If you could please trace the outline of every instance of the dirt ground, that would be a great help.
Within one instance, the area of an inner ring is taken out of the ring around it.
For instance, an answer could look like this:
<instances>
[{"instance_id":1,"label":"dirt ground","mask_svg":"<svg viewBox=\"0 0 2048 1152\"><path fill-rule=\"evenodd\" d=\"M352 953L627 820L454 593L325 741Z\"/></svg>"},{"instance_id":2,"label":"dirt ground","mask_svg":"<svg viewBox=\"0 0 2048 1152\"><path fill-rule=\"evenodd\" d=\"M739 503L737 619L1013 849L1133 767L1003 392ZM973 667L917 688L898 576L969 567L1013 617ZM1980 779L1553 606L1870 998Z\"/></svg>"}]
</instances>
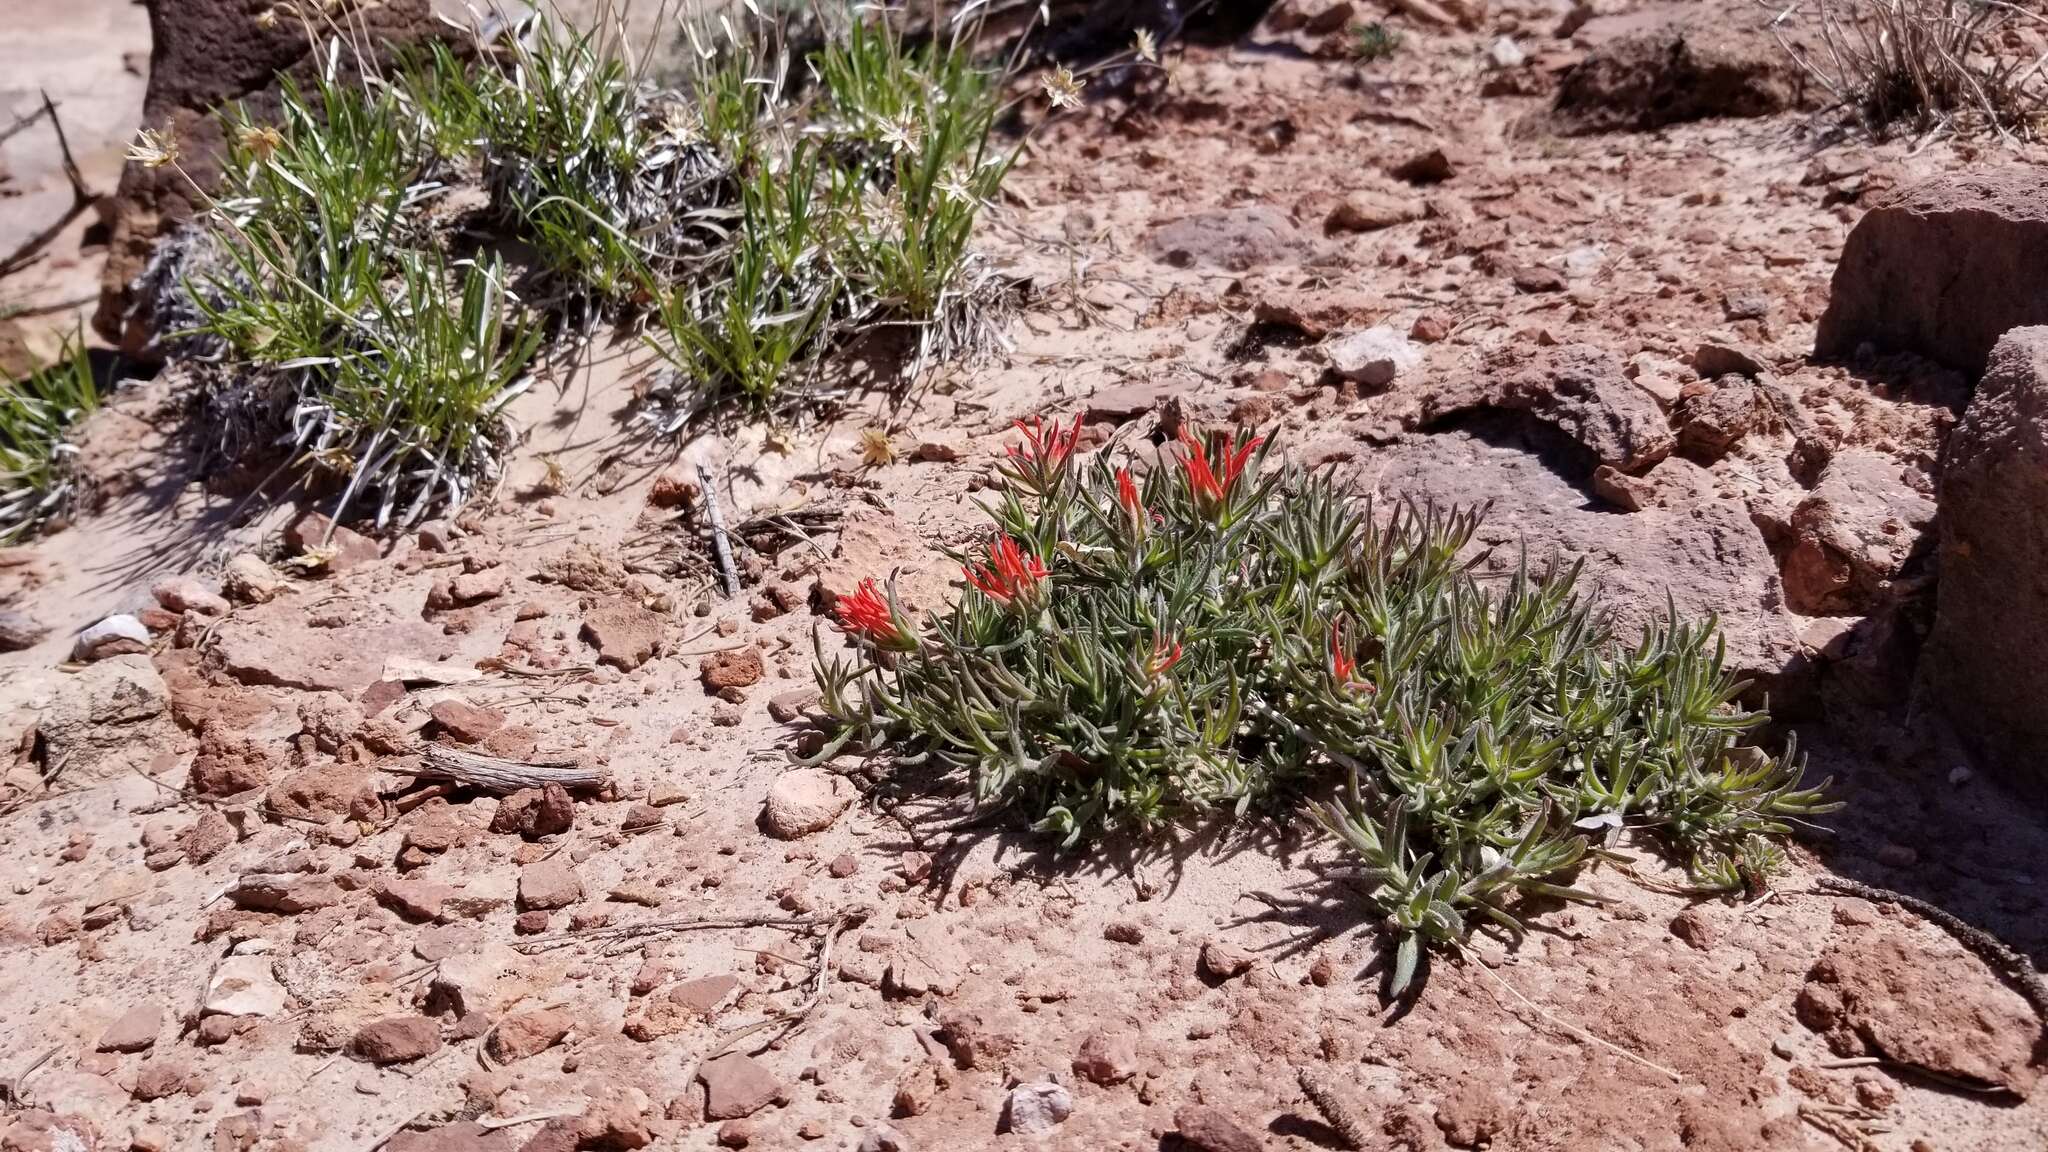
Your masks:
<instances>
[{"instance_id":1,"label":"dirt ground","mask_svg":"<svg viewBox=\"0 0 2048 1152\"><path fill-rule=\"evenodd\" d=\"M152 584L275 547L283 513L249 520L203 485L177 442L178 370L126 390L84 441L99 503L65 531L4 555L0 595L53 628L50 641L0 660L0 738L69 764L52 789L0 815L0 1147L146 1149L968 1148L1994 1150L2048 1147L2041 1026L2030 1004L1952 934L1903 906L1822 889L1844 879L1930 901L2041 963L2048 958L2044 817L1969 770L1945 733L1910 708L1935 468L1967 383L1906 359L1857 370L1807 359L1842 241L1871 195L1907 179L2012 158L1955 140L1874 144L1801 111L1576 137L1540 129L1555 69L1668 6L1605 2L1589 27L1556 36L1567 4L1519 0L1470 30L1411 25L1396 56L1367 66L1318 54L1306 33L1266 28L1234 47L1195 49L1038 135L986 229L986 247L1030 282L1004 352L780 446L743 427L652 451L619 418L648 365L632 341L601 349L520 401L524 443L504 484L450 527L220 615L173 618L153 653L60 667L79 627L149 604ZM958 580L940 552L980 530L973 500L1020 416L1085 413L1090 443L1150 437L1169 401L1189 420L1266 427L1291 455L1383 497L1494 502L1485 542L1584 559L1626 631L1665 607L1720 614L1739 665L1849 806L1799 837L1792 873L1759 900L1689 899L1680 874L1628 841L1578 881L1606 904L1544 912L1518 947L1487 939L1433 964L1417 1001L1383 1003L1381 940L1312 839L1270 823L1072 857L931 783L847 760L800 771L814 636L837 647L821 606L862 577L896 573L913 608L943 604ZM1520 370L1614 358L1683 450L1617 481L1603 441L1567 435L1489 390ZM502 798L420 779L419 741L606 769L602 793ZM35 35L135 105L136 9L113 1L43 6ZM1730 444L1693 452L1710 357L1740 355L1771 402ZM1376 325L1413 337L1417 360L1379 390L1333 380L1322 337ZM741 542L746 592L720 595L688 488L704 467ZM1815 523L1876 524L1843 572L1813 568ZM1070 1100L1071 1115L1042 1135L1014 1131L1013 1087ZM1391 222L1326 229L1335 207L1364 191ZM888 430L898 462L861 465L866 427ZM1704 0L1687 10L1754 22L1751 4ZM822 827L784 839L792 805ZM1530 62L1497 63L1506 36Z\"/></svg>"}]
</instances>

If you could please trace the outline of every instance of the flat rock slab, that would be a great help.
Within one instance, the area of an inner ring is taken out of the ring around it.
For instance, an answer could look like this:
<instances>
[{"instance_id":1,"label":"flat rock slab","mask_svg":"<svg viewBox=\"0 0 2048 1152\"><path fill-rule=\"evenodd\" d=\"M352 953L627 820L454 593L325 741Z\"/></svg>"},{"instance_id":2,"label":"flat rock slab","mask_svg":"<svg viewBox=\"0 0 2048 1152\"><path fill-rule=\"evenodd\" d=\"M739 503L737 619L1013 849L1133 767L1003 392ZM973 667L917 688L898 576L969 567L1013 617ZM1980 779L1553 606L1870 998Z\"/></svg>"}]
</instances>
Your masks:
<instances>
[{"instance_id":1,"label":"flat rock slab","mask_svg":"<svg viewBox=\"0 0 2048 1152\"><path fill-rule=\"evenodd\" d=\"M1827 1035L1831 1048L1846 1056L1869 1054L1982 1089L1998 1089L2023 1098L2030 1094L2040 1074L2031 1062L2039 1027L2031 1007L1977 958L1946 938L1930 946L1929 935L1884 923L1845 929L1813 965L1796 1004L1801 1021Z\"/></svg>"},{"instance_id":2,"label":"flat rock slab","mask_svg":"<svg viewBox=\"0 0 2048 1152\"><path fill-rule=\"evenodd\" d=\"M253 612L231 617L219 624L207 659L215 668L246 685L276 685L310 692L333 691L352 697L382 678L386 660L395 655L434 662L468 655L467 664L490 653L480 631L469 637L451 637L439 626L418 619L364 620L335 628L311 627L301 606L289 599L276 601ZM474 653L463 650L466 639Z\"/></svg>"},{"instance_id":3,"label":"flat rock slab","mask_svg":"<svg viewBox=\"0 0 2048 1152\"><path fill-rule=\"evenodd\" d=\"M779 1097L783 1091L781 1083L766 1067L743 1053L731 1053L706 1062L697 1073L707 1088L706 1120L731 1120L750 1116Z\"/></svg>"},{"instance_id":4,"label":"flat rock slab","mask_svg":"<svg viewBox=\"0 0 2048 1152\"><path fill-rule=\"evenodd\" d=\"M131 1008L113 1023L101 1036L96 1046L97 1051L129 1053L148 1049L155 1044L162 1020L162 1010L158 1005L150 1004Z\"/></svg>"},{"instance_id":5,"label":"flat rock slab","mask_svg":"<svg viewBox=\"0 0 2048 1152\"><path fill-rule=\"evenodd\" d=\"M1243 272L1268 265L1297 263L1310 252L1310 244L1284 212L1261 203L1201 212L1163 225L1146 240L1147 250L1158 260L1179 267L1203 266Z\"/></svg>"},{"instance_id":6,"label":"flat rock slab","mask_svg":"<svg viewBox=\"0 0 2048 1152\"><path fill-rule=\"evenodd\" d=\"M1582 449L1563 435L1509 414L1489 414L1489 419L1400 443L1373 457L1380 490L1437 505L1492 506L1475 542L1494 549L1485 571L1512 572L1524 543L1532 568L1540 569L1554 553L1563 564L1586 560L1580 590L1598 590L1602 604L1615 611L1614 635L1629 639L1665 614L1667 590L1682 615L1696 620L1717 612L1728 644L1729 667L1766 678L1781 672L1799 651L1797 620L1787 611L1777 565L1743 502L1700 493L1671 508L1655 507L1627 514L1607 510L1573 479ZM1676 459L1656 471L1687 464Z\"/></svg>"},{"instance_id":7,"label":"flat rock slab","mask_svg":"<svg viewBox=\"0 0 2048 1152\"><path fill-rule=\"evenodd\" d=\"M613 665L624 671L636 669L660 651L669 618L626 599L612 599L584 613L582 624L583 634L599 650L599 662Z\"/></svg>"}]
</instances>

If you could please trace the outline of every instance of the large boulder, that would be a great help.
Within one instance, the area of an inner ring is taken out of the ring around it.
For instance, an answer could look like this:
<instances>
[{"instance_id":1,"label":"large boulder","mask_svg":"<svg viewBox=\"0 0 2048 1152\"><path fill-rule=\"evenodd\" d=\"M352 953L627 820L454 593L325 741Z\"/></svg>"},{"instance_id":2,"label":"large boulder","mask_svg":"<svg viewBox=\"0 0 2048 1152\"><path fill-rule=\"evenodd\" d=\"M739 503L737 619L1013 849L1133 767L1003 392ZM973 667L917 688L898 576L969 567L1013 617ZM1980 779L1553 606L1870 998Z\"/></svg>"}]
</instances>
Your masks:
<instances>
[{"instance_id":1,"label":"large boulder","mask_svg":"<svg viewBox=\"0 0 2048 1152\"><path fill-rule=\"evenodd\" d=\"M1767 30L1712 16L1692 16L1689 5L1667 5L1587 23L1578 39L1595 43L1585 57L1562 76L1553 105L1534 125L1571 135L1622 130L1648 131L1671 124L1717 117L1758 117L1800 107L1808 102L1807 78L1797 63Z\"/></svg>"},{"instance_id":2,"label":"large boulder","mask_svg":"<svg viewBox=\"0 0 2048 1152\"><path fill-rule=\"evenodd\" d=\"M1940 176L1901 188L1865 215L1851 232L1833 278L1830 302L1817 328L1816 355L1824 357L1850 356L1866 343L1881 352L1911 351L1973 374L1982 372L1994 345L2010 328L2048 323L2048 191L2040 167L2018 167Z\"/></svg>"},{"instance_id":3,"label":"large boulder","mask_svg":"<svg viewBox=\"0 0 2048 1152\"><path fill-rule=\"evenodd\" d=\"M1928 690L1972 750L2036 797L2048 798L2048 675L2043 675L2043 653L2048 651L2048 326L2010 331L1993 349L1986 374L1950 441L1940 487L1936 621L1922 668Z\"/></svg>"},{"instance_id":4,"label":"large boulder","mask_svg":"<svg viewBox=\"0 0 2048 1152\"><path fill-rule=\"evenodd\" d=\"M270 0L146 0L151 32L150 74L143 107L143 127L169 134L178 143L178 164L152 169L131 161L123 172L114 201L109 249L94 326L100 334L132 355L148 354L155 334L149 301L131 289L163 237L192 216L197 202L192 183L210 192L218 183L225 142L224 111L239 102L257 119L274 119L281 105L277 75L286 74L303 89L311 85L325 56L314 52L305 21ZM451 31L430 12L430 0L385 0L351 11L347 26L362 42L388 54L388 46L408 44ZM345 49L338 58L343 68L352 67L354 55Z\"/></svg>"}]
</instances>

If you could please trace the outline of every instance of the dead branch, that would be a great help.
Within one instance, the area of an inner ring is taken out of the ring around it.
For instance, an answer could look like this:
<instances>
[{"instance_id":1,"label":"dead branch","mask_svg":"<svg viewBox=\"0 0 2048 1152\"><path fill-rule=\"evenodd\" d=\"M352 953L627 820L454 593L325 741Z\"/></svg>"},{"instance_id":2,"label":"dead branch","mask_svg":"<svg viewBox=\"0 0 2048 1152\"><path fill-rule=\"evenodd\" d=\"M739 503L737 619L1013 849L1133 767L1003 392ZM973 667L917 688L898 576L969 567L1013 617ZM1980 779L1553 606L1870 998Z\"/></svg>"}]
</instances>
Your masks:
<instances>
[{"instance_id":1,"label":"dead branch","mask_svg":"<svg viewBox=\"0 0 2048 1152\"><path fill-rule=\"evenodd\" d=\"M425 745L420 748L422 758L418 767L393 767L389 769L424 778L444 779L499 794L556 784L568 789L589 789L601 787L609 781L609 773L604 768L581 768L575 760L523 762L436 745Z\"/></svg>"},{"instance_id":2,"label":"dead branch","mask_svg":"<svg viewBox=\"0 0 2048 1152\"><path fill-rule=\"evenodd\" d=\"M39 260L43 249L56 239L71 222L93 206L96 198L85 181L75 161L54 105L45 90L42 95L42 115L50 120L59 143L63 170L73 192L73 202L63 215L54 223L28 238L11 254L0 262L0 278L29 266ZM9 136L36 118L32 117L16 123L8 129Z\"/></svg>"},{"instance_id":3,"label":"dead branch","mask_svg":"<svg viewBox=\"0 0 2048 1152\"><path fill-rule=\"evenodd\" d=\"M1473 957L1473 963L1463 966L1477 971L1491 980L1517 1002L1554 1027L1581 1042L1600 1047L1631 1062L1660 1074L1675 1083L1684 1084L1684 1078L1676 1070L1660 1065L1602 1038L1584 1028L1565 1020L1526 997L1503 978Z\"/></svg>"},{"instance_id":4,"label":"dead branch","mask_svg":"<svg viewBox=\"0 0 2048 1152\"><path fill-rule=\"evenodd\" d=\"M715 482L707 466L700 464L697 469L713 534L714 547L727 597L737 597L741 590Z\"/></svg>"},{"instance_id":5,"label":"dead branch","mask_svg":"<svg viewBox=\"0 0 2048 1152\"><path fill-rule=\"evenodd\" d=\"M17 118L5 130L0 130L0 144L41 120L49 111L47 104Z\"/></svg>"},{"instance_id":6,"label":"dead branch","mask_svg":"<svg viewBox=\"0 0 2048 1152\"><path fill-rule=\"evenodd\" d=\"M711 917L604 926L534 937L514 944L515 950L531 955L583 942L604 943L608 952L616 952L620 944L634 945L648 937L691 931L759 927L808 927L835 922L839 916L809 916L805 917Z\"/></svg>"},{"instance_id":7,"label":"dead branch","mask_svg":"<svg viewBox=\"0 0 2048 1152\"><path fill-rule=\"evenodd\" d=\"M822 999L829 981L833 946L837 937L848 929L865 921L870 914L868 909L861 907L836 916L826 934L812 976L810 994L802 1004L788 1011L774 1014L737 1030L703 1059L710 1060L729 1051L742 1040L776 1024L784 1024L794 1027L805 1019Z\"/></svg>"}]
</instances>

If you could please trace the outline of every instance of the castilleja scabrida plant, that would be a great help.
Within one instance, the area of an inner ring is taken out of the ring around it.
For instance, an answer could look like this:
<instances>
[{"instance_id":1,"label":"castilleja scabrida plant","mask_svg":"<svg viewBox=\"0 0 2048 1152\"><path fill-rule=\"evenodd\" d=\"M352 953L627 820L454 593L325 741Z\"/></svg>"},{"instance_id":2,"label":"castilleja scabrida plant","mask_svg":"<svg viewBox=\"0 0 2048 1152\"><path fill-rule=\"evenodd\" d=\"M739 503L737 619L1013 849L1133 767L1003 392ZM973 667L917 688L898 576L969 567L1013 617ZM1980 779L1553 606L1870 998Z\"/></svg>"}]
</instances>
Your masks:
<instances>
[{"instance_id":1,"label":"castilleja scabrida plant","mask_svg":"<svg viewBox=\"0 0 2048 1152\"><path fill-rule=\"evenodd\" d=\"M1083 455L1078 427L1032 420L1002 463L992 534L961 562L961 592L950 611L915 622L891 590L869 580L835 609L853 656L828 654L821 636L817 674L836 732L821 756L857 750L961 772L981 803L1013 805L1068 848L1108 831L1151 836L1208 817L1301 812L1348 853L1365 896L1399 941L1392 982L1397 993L1412 981L1424 942L1456 943L1481 921L1518 933L1526 898L1592 899L1569 886L1576 872L1627 837L1680 858L1705 887L1754 886L1778 862L1792 821L1831 809L1820 788L1803 788L1795 749L1778 758L1740 741L1767 719L1735 703L1745 686L1726 670L1716 624L1668 616L1631 643L1617 642L1574 566L1520 564L1506 576L1480 577L1476 510L1374 505L1303 469L1276 465L1262 437L1190 431L1146 460L1115 450Z\"/></svg>"}]
</instances>

